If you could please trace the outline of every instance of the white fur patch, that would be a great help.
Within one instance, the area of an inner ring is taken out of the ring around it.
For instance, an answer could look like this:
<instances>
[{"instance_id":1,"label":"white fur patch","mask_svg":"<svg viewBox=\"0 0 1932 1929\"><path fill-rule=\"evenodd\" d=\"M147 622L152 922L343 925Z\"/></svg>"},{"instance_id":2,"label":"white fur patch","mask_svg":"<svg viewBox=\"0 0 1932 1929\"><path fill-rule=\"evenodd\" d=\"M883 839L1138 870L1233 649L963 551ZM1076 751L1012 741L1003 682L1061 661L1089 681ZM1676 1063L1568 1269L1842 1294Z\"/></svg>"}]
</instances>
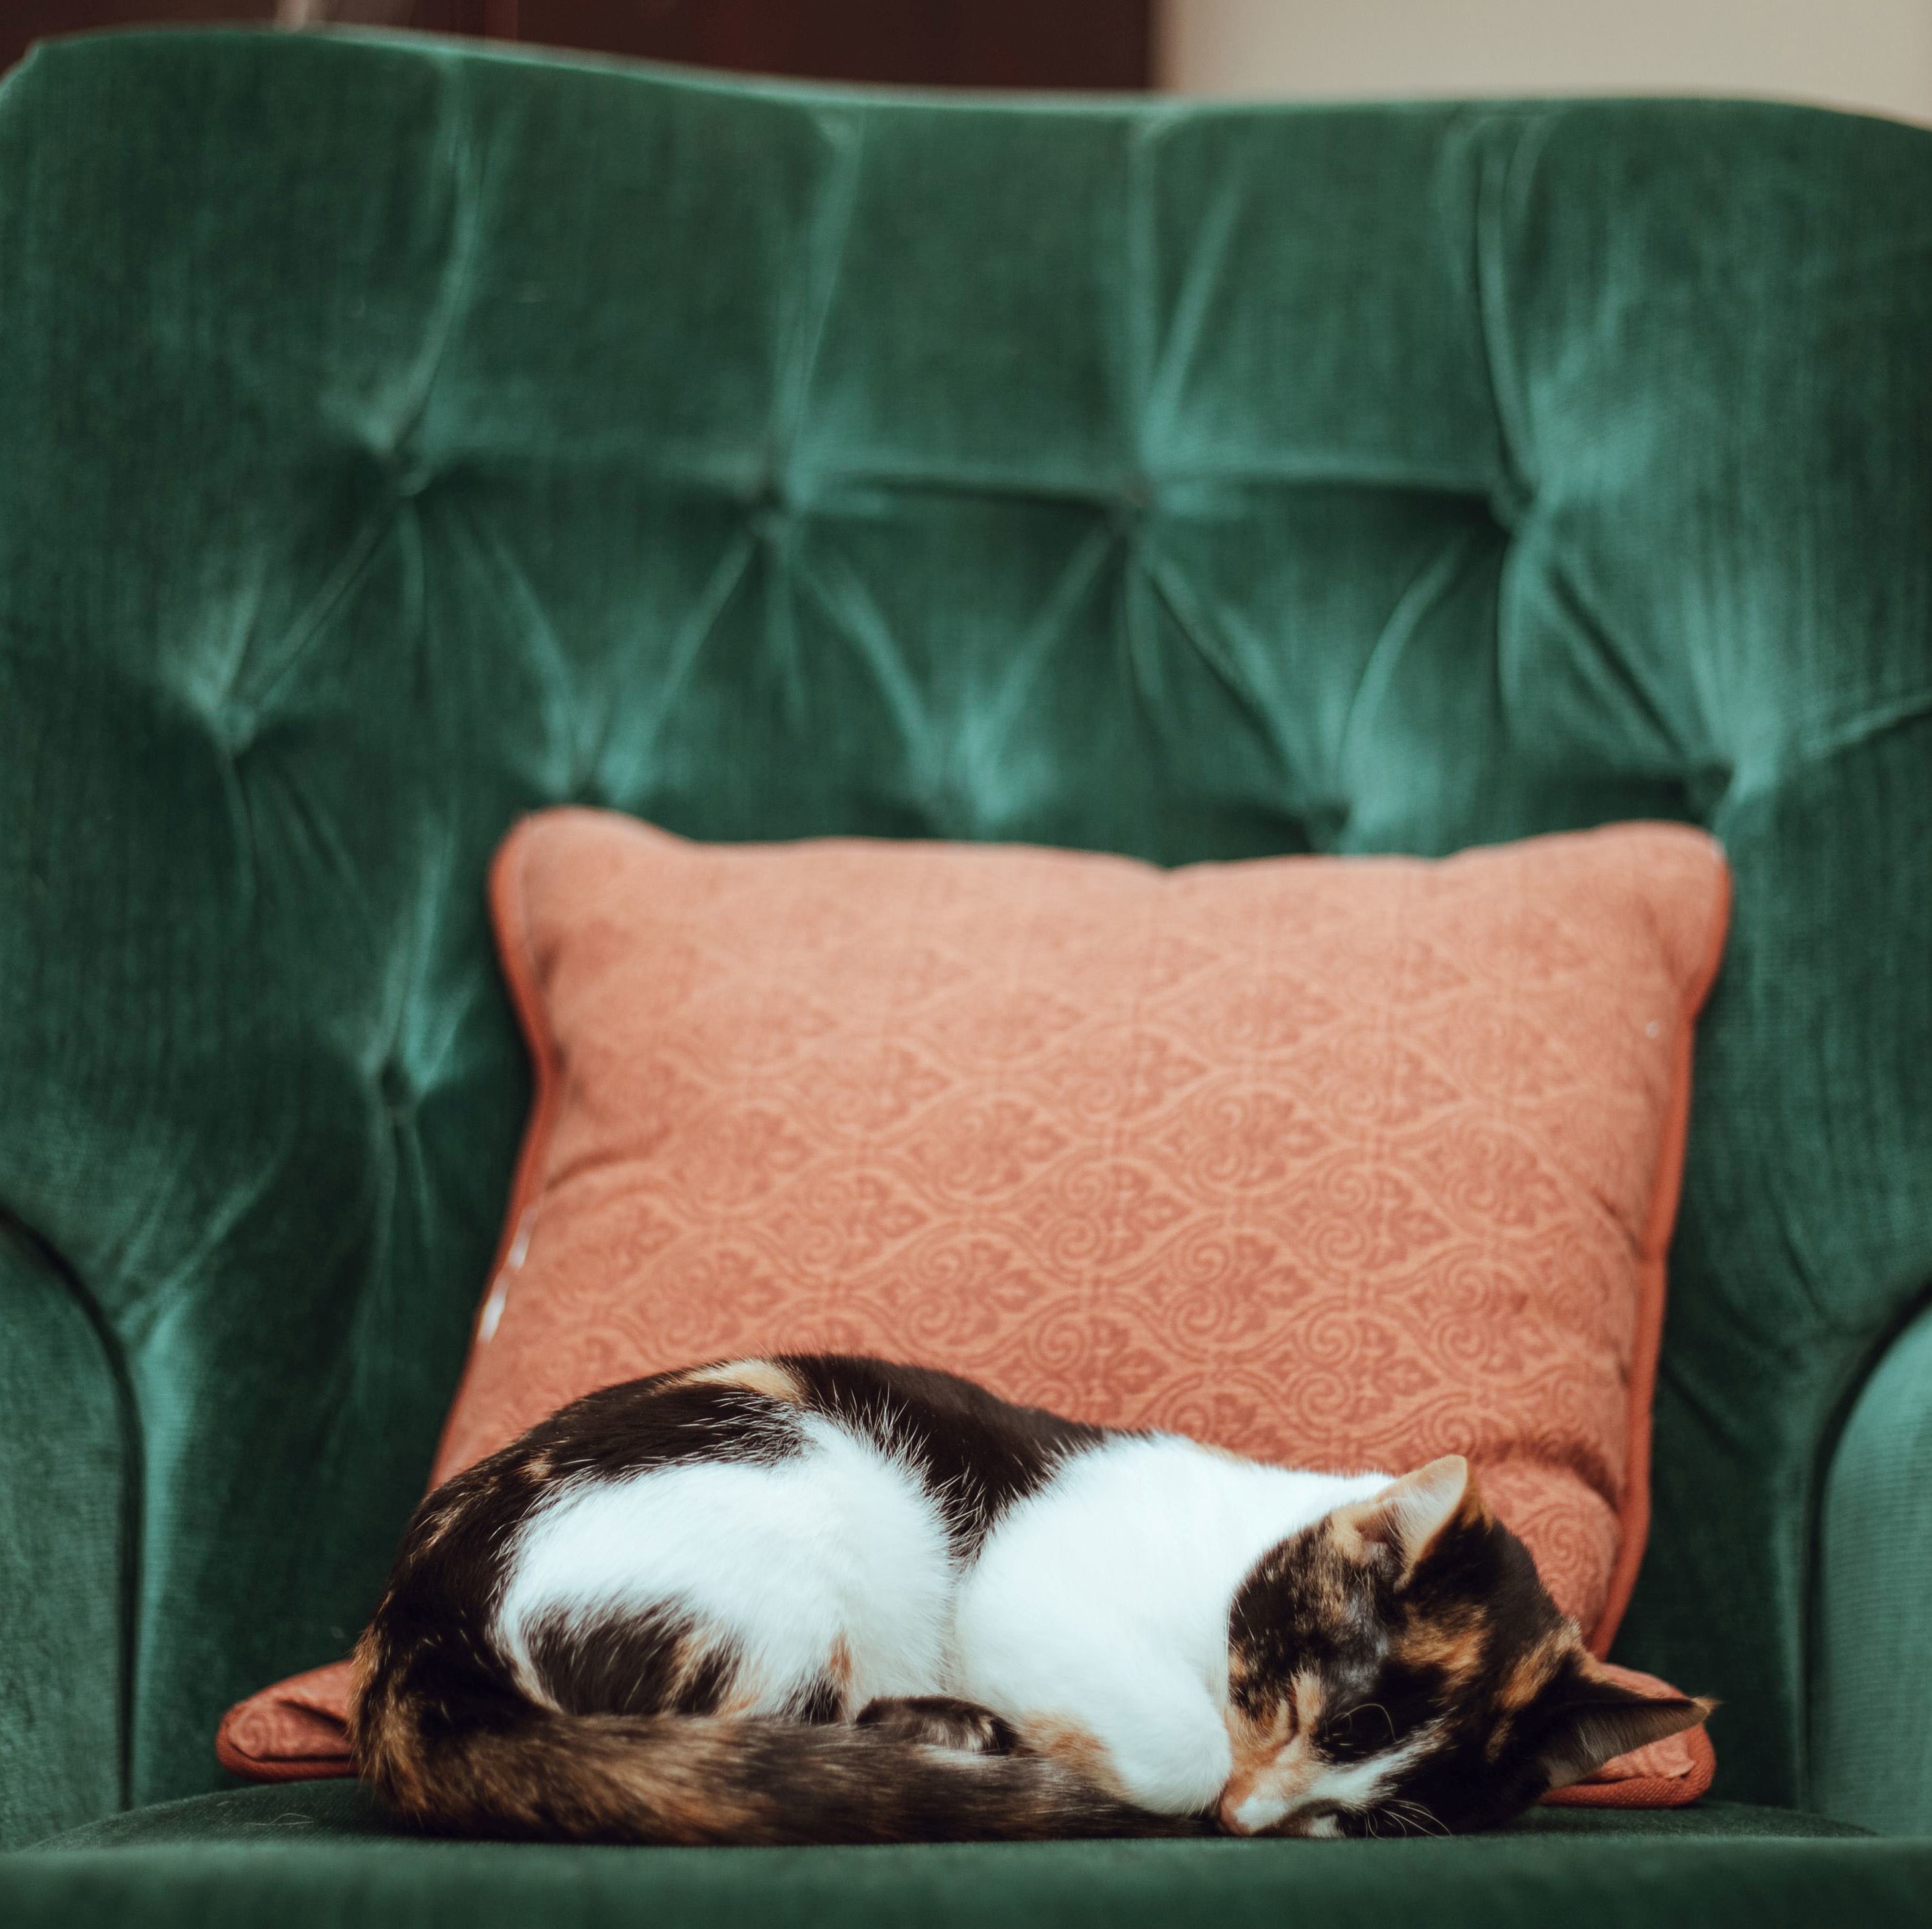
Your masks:
<instances>
[{"instance_id":1,"label":"white fur patch","mask_svg":"<svg viewBox=\"0 0 1932 1929\"><path fill-rule=\"evenodd\" d=\"M748 1712L774 1714L823 1674L842 1640L850 1660L850 1708L877 1696L940 1693L949 1675L953 1576L944 1523L914 1474L864 1439L820 1415L800 1415L795 1423L802 1450L775 1462L699 1462L655 1468L613 1481L572 1483L544 1506L519 1535L494 1622L494 1637L527 1693L548 1699L531 1661L528 1639L537 1622L560 1612L584 1625L662 1606L692 1616L734 1642L743 1659L730 1699Z\"/></svg>"},{"instance_id":2,"label":"white fur patch","mask_svg":"<svg viewBox=\"0 0 1932 1929\"><path fill-rule=\"evenodd\" d=\"M1316 1811L1301 1832L1317 1837L1336 1836L1341 1831L1332 1810L1340 1808L1359 1813L1370 1811L1398 1782L1403 1771L1426 1751L1435 1736L1432 1729L1424 1728L1397 1747L1348 1764L1320 1764L1310 1780L1304 1769L1296 1777L1299 1786L1292 1795L1263 1779L1227 1819L1238 1832L1256 1834L1312 1810Z\"/></svg>"},{"instance_id":3,"label":"white fur patch","mask_svg":"<svg viewBox=\"0 0 1932 1929\"><path fill-rule=\"evenodd\" d=\"M1240 1804L1228 1819L1232 1826L1240 1833L1258 1834L1274 1827L1288 1815L1291 1804L1287 1798L1258 1789Z\"/></svg>"}]
</instances>

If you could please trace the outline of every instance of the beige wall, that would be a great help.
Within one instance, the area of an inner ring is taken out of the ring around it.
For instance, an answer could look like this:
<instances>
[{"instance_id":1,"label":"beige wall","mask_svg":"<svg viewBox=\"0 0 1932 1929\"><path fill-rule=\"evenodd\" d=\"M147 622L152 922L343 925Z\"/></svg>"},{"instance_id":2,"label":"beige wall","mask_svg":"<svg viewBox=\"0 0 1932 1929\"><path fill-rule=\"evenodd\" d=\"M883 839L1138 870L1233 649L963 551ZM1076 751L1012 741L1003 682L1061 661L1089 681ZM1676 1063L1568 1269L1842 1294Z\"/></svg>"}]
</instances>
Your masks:
<instances>
[{"instance_id":1,"label":"beige wall","mask_svg":"<svg viewBox=\"0 0 1932 1929\"><path fill-rule=\"evenodd\" d=\"M1867 109L1932 123L1932 0L1156 0L1160 14L1156 62L1162 85L1179 91L1226 95L1300 97L1660 92L1778 95Z\"/></svg>"}]
</instances>

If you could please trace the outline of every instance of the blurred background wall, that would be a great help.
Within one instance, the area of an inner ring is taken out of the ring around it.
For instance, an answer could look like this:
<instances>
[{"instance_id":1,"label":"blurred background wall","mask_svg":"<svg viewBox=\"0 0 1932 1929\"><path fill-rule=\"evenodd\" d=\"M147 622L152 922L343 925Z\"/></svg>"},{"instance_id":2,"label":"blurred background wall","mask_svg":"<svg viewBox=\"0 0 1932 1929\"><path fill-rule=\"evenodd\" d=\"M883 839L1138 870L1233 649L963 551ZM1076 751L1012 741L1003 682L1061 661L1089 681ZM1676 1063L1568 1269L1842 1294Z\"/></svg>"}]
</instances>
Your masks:
<instances>
[{"instance_id":1,"label":"blurred background wall","mask_svg":"<svg viewBox=\"0 0 1932 1929\"><path fill-rule=\"evenodd\" d=\"M1932 0L1166 0L1157 12L1156 71L1159 84L1179 91L1233 96L1310 97L1617 92L1772 95L1860 108L1932 123Z\"/></svg>"},{"instance_id":2,"label":"blurred background wall","mask_svg":"<svg viewBox=\"0 0 1932 1929\"><path fill-rule=\"evenodd\" d=\"M222 19L303 25L336 22L413 27L755 71L960 86L1141 89L1276 98L1640 91L1766 94L1828 102L1932 122L1932 0L0 0L0 65L10 64L34 37L103 26Z\"/></svg>"},{"instance_id":3,"label":"blurred background wall","mask_svg":"<svg viewBox=\"0 0 1932 1929\"><path fill-rule=\"evenodd\" d=\"M1152 0L0 0L0 65L11 62L34 36L104 25L213 19L276 20L290 26L334 23L409 27L758 72L876 82L978 86L1138 89L1150 83Z\"/></svg>"}]
</instances>

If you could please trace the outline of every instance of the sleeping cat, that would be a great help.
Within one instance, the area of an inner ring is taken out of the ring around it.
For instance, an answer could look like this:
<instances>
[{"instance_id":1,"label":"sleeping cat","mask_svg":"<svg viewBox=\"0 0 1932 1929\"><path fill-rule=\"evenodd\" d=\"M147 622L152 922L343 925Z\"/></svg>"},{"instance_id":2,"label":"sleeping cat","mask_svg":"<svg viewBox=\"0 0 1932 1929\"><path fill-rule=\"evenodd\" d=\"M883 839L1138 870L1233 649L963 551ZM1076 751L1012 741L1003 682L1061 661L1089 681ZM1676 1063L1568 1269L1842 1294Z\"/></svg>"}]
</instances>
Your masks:
<instances>
[{"instance_id":1,"label":"sleeping cat","mask_svg":"<svg viewBox=\"0 0 1932 1929\"><path fill-rule=\"evenodd\" d=\"M1602 1676L1540 1584L1526 1549L1486 1508L1461 1458L1442 1459L1403 1478L1299 1472L1246 1461L1172 1435L1108 1431L1007 1403L964 1379L861 1357L798 1355L740 1360L618 1385L580 1400L429 1495L410 1524L387 1592L358 1649L353 1734L358 1769L398 1816L438 1831L612 1841L766 1843L1211 1833L1355 1836L1491 1825L1625 1750L1696 1723L1709 1702L1640 1698Z\"/></svg>"}]
</instances>

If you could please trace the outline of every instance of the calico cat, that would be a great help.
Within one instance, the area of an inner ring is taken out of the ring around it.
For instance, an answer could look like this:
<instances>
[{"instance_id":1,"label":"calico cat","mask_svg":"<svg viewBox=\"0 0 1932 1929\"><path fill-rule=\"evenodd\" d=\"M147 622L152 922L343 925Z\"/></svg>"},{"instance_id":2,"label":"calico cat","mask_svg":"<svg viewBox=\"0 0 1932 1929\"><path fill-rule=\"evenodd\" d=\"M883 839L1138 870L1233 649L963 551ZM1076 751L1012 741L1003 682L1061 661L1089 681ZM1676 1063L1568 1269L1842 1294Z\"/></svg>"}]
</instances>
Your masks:
<instances>
[{"instance_id":1,"label":"calico cat","mask_svg":"<svg viewBox=\"0 0 1932 1929\"><path fill-rule=\"evenodd\" d=\"M1540 1584L1527 1550L1486 1508L1461 1458L1442 1459L1404 1478L1300 1472L1249 1462L1172 1435L1110 1431L1010 1404L963 1378L860 1357L799 1355L734 1361L615 1386L578 1401L431 1494L418 1510L358 1659L352 1732L358 1769L397 1816L439 1832L611 1841L772 1843L1198 1834L1353 1835L1461 1830L1493 1825L1616 1755L1697 1723L1708 1702L1642 1699L1603 1677Z\"/></svg>"}]
</instances>

